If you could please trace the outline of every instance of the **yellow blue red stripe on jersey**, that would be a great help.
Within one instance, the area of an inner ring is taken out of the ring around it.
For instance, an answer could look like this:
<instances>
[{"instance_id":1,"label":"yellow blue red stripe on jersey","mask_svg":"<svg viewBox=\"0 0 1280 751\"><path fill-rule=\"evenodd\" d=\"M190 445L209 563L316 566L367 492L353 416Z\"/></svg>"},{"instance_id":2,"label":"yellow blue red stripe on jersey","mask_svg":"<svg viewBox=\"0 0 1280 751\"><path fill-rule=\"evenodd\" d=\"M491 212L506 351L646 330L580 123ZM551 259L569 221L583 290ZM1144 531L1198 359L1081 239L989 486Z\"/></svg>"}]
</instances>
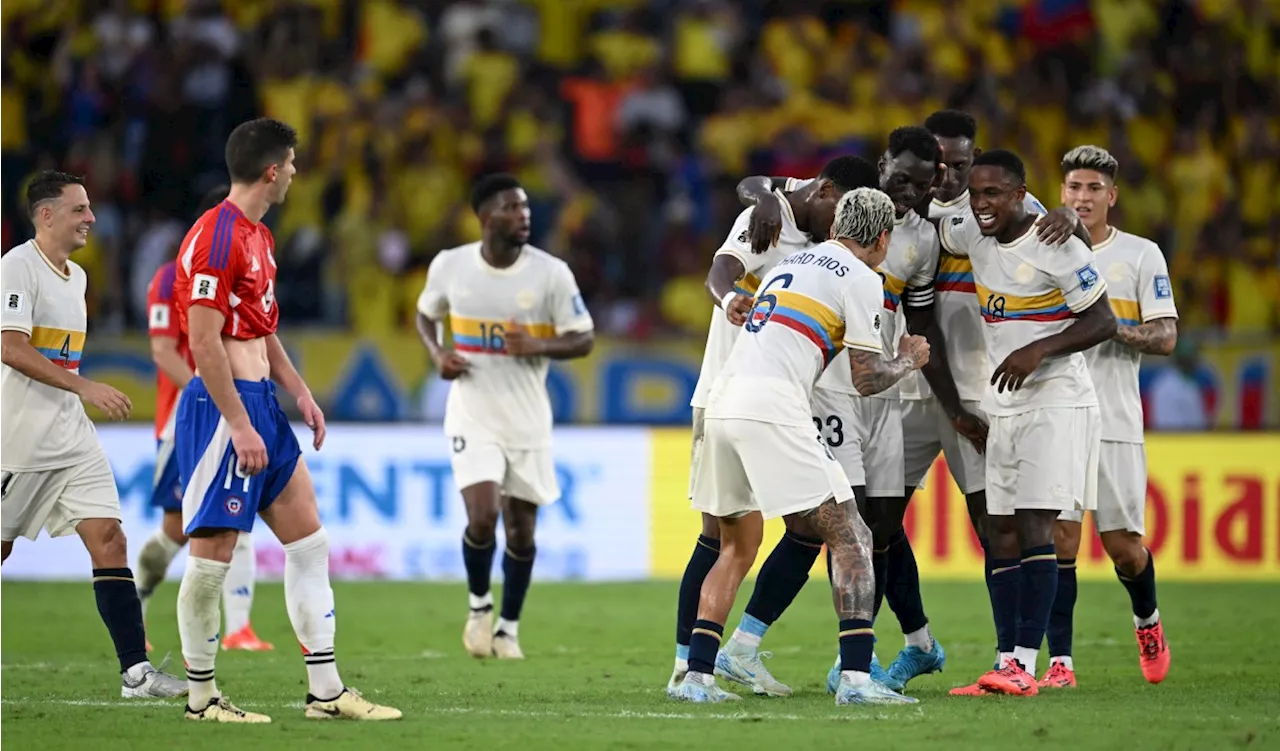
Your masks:
<instances>
[{"instance_id":1,"label":"yellow blue red stripe on jersey","mask_svg":"<svg viewBox=\"0 0 1280 751\"><path fill-rule=\"evenodd\" d=\"M1142 324L1142 318L1139 303L1135 301L1115 298L1110 298L1112 309L1119 325L1136 326Z\"/></svg>"},{"instance_id":2,"label":"yellow blue red stripe on jersey","mask_svg":"<svg viewBox=\"0 0 1280 751\"><path fill-rule=\"evenodd\" d=\"M838 314L821 302L800 294L783 290L770 293L778 300L772 310L759 311L754 318L759 319L769 316L768 323L782 325L798 333L810 341L821 350L824 362L829 363L837 354L844 340L844 324Z\"/></svg>"},{"instance_id":3,"label":"yellow blue red stripe on jersey","mask_svg":"<svg viewBox=\"0 0 1280 751\"><path fill-rule=\"evenodd\" d=\"M459 352L483 353L499 355L506 355L505 341L511 325L511 321L497 321L481 319L475 319L451 315L450 323L454 344L454 349ZM532 336L538 338L554 338L556 328L550 323L522 323L518 324Z\"/></svg>"},{"instance_id":4,"label":"yellow blue red stripe on jersey","mask_svg":"<svg viewBox=\"0 0 1280 751\"><path fill-rule=\"evenodd\" d=\"M734 288L737 293L754 297L760 285L760 277L749 273L736 283Z\"/></svg>"},{"instance_id":5,"label":"yellow blue red stripe on jersey","mask_svg":"<svg viewBox=\"0 0 1280 751\"><path fill-rule=\"evenodd\" d=\"M30 338L30 345L57 366L70 370L75 370L79 368L86 336L84 332L73 331L46 327L34 326Z\"/></svg>"},{"instance_id":6,"label":"yellow blue red stripe on jersey","mask_svg":"<svg viewBox=\"0 0 1280 751\"><path fill-rule=\"evenodd\" d=\"M939 267L935 279L935 292L953 292L976 293L972 263L970 258L955 256L943 251L940 257Z\"/></svg>"},{"instance_id":7,"label":"yellow blue red stripe on jersey","mask_svg":"<svg viewBox=\"0 0 1280 751\"><path fill-rule=\"evenodd\" d=\"M901 297L905 287L905 281L886 273L878 270L883 282L884 306L888 311L897 311L901 301Z\"/></svg>"},{"instance_id":8,"label":"yellow blue red stripe on jersey","mask_svg":"<svg viewBox=\"0 0 1280 751\"><path fill-rule=\"evenodd\" d=\"M1054 321L1070 319L1074 316L1061 291L1056 289L1040 295L1032 296L1023 296L997 293L977 283L976 286L982 316L987 323L996 323L1010 321Z\"/></svg>"}]
</instances>

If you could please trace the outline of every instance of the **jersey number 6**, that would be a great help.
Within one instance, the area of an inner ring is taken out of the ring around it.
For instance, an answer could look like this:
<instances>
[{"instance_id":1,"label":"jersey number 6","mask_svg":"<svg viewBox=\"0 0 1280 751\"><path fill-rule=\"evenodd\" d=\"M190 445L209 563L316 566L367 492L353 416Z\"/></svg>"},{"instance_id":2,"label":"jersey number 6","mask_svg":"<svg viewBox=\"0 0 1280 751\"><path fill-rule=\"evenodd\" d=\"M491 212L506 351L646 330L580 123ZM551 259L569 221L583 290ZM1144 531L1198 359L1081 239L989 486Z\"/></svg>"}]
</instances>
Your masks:
<instances>
[{"instance_id":1,"label":"jersey number 6","mask_svg":"<svg viewBox=\"0 0 1280 751\"><path fill-rule=\"evenodd\" d=\"M770 294L769 290L774 288L785 289L789 287L793 279L793 274L781 274L770 281L758 294L755 304L750 313L744 327L748 332L755 333L761 330L766 323L770 320L777 306L777 298L775 294Z\"/></svg>"}]
</instances>

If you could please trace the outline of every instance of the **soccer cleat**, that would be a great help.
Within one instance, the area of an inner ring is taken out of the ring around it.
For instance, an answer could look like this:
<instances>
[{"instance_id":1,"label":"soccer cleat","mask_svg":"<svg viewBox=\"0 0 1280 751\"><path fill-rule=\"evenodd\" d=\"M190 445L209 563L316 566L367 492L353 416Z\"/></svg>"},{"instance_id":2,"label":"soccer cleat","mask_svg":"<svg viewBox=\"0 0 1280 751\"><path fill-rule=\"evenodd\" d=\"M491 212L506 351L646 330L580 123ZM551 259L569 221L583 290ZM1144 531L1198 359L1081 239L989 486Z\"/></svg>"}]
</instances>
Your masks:
<instances>
[{"instance_id":1,"label":"soccer cleat","mask_svg":"<svg viewBox=\"0 0 1280 751\"><path fill-rule=\"evenodd\" d=\"M222 649L228 651L232 650L255 651L270 651L274 649L273 644L261 640L254 631L251 625L245 625L243 628L225 637L222 642Z\"/></svg>"},{"instance_id":2,"label":"soccer cleat","mask_svg":"<svg viewBox=\"0 0 1280 751\"><path fill-rule=\"evenodd\" d=\"M981 677L977 683L980 687L996 693L1017 696L1036 696L1039 690L1034 677L1025 671L1017 660L1010 660L1001 669L991 671Z\"/></svg>"},{"instance_id":3,"label":"soccer cleat","mask_svg":"<svg viewBox=\"0 0 1280 751\"><path fill-rule=\"evenodd\" d=\"M842 674L840 682L837 688L835 703L841 705L861 704L868 705L889 705L912 704L918 703L918 699L905 696L872 679L856 686L850 680Z\"/></svg>"},{"instance_id":4,"label":"soccer cleat","mask_svg":"<svg viewBox=\"0 0 1280 751\"><path fill-rule=\"evenodd\" d=\"M159 668L150 667L139 679L132 679L127 672L122 675L122 683L121 694L122 698L170 698L188 695L187 681L163 672L170 660L167 654Z\"/></svg>"},{"instance_id":5,"label":"soccer cleat","mask_svg":"<svg viewBox=\"0 0 1280 751\"><path fill-rule=\"evenodd\" d=\"M991 696L995 693L986 689L976 682L975 683L963 686L954 687L949 691L949 695L954 696Z\"/></svg>"},{"instance_id":6,"label":"soccer cleat","mask_svg":"<svg viewBox=\"0 0 1280 751\"><path fill-rule=\"evenodd\" d=\"M683 681L688 672L687 665L684 667L675 667L667 685L666 690L668 698L678 698L676 694L679 686Z\"/></svg>"},{"instance_id":7,"label":"soccer cleat","mask_svg":"<svg viewBox=\"0 0 1280 751\"><path fill-rule=\"evenodd\" d=\"M905 687L895 680L882 666L877 657L873 652L870 667L870 673L872 680L894 691L900 691ZM828 673L826 684L828 694L836 695L841 678L841 661L838 655L835 662Z\"/></svg>"},{"instance_id":8,"label":"soccer cleat","mask_svg":"<svg viewBox=\"0 0 1280 751\"><path fill-rule=\"evenodd\" d=\"M697 703L718 703L726 701L741 701L741 696L721 689L716 683L714 675L689 671L684 679L670 695L672 699Z\"/></svg>"},{"instance_id":9,"label":"soccer cleat","mask_svg":"<svg viewBox=\"0 0 1280 751\"><path fill-rule=\"evenodd\" d=\"M492 655L499 659L518 660L524 659L525 657L520 647L517 636L499 631L492 636Z\"/></svg>"},{"instance_id":10,"label":"soccer cleat","mask_svg":"<svg viewBox=\"0 0 1280 751\"><path fill-rule=\"evenodd\" d=\"M1163 632L1162 624L1158 622L1150 626L1134 629L1140 652L1140 666L1145 679L1150 683L1157 684L1164 680L1169 670L1171 660L1170 649Z\"/></svg>"},{"instance_id":11,"label":"soccer cleat","mask_svg":"<svg viewBox=\"0 0 1280 751\"><path fill-rule=\"evenodd\" d=\"M468 653L472 656L478 658L486 658L493 655L493 611L491 607L478 610L471 610L464 627L463 642Z\"/></svg>"},{"instance_id":12,"label":"soccer cleat","mask_svg":"<svg viewBox=\"0 0 1280 751\"><path fill-rule=\"evenodd\" d=\"M196 721L228 723L257 724L271 723L271 718L266 715L244 711L235 706L225 697L214 697L203 709L196 711L189 706L185 707L185 719Z\"/></svg>"},{"instance_id":13,"label":"soccer cleat","mask_svg":"<svg viewBox=\"0 0 1280 751\"><path fill-rule=\"evenodd\" d=\"M755 694L780 697L792 696L792 690L775 679L761 661L773 656L771 652L758 652L752 648L742 646L731 640L717 654L715 665L715 675L751 688Z\"/></svg>"},{"instance_id":14,"label":"soccer cleat","mask_svg":"<svg viewBox=\"0 0 1280 751\"><path fill-rule=\"evenodd\" d=\"M1053 662L1042 678L1037 684L1038 688L1077 688L1077 682L1073 671L1061 662Z\"/></svg>"},{"instance_id":15,"label":"soccer cleat","mask_svg":"<svg viewBox=\"0 0 1280 751\"><path fill-rule=\"evenodd\" d=\"M884 684L891 687L897 686L896 690L902 690L909 681L918 676L943 671L947 655L937 640L933 638L931 650L927 652L915 646L908 645L901 650L886 672L891 681Z\"/></svg>"},{"instance_id":16,"label":"soccer cleat","mask_svg":"<svg viewBox=\"0 0 1280 751\"><path fill-rule=\"evenodd\" d=\"M306 696L305 717L309 719L327 720L334 719L347 719L363 721L378 721L397 720L402 718L402 712L394 708L375 704L364 698L360 691L347 687L333 700L323 701L310 694Z\"/></svg>"}]
</instances>

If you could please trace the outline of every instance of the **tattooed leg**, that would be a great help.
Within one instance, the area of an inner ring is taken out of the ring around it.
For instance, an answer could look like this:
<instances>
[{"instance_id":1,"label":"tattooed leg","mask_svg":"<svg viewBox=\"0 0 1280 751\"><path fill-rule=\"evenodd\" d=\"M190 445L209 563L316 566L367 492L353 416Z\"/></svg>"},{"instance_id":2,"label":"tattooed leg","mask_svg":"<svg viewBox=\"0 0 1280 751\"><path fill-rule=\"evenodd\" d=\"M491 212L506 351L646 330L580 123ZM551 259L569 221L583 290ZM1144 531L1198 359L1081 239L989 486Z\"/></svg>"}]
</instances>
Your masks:
<instances>
[{"instance_id":1,"label":"tattooed leg","mask_svg":"<svg viewBox=\"0 0 1280 751\"><path fill-rule=\"evenodd\" d=\"M837 503L829 499L812 512L808 517L830 550L834 606L840 619L871 620L874 604L874 578L871 561L872 551L872 538L870 529L862 519L854 502Z\"/></svg>"}]
</instances>

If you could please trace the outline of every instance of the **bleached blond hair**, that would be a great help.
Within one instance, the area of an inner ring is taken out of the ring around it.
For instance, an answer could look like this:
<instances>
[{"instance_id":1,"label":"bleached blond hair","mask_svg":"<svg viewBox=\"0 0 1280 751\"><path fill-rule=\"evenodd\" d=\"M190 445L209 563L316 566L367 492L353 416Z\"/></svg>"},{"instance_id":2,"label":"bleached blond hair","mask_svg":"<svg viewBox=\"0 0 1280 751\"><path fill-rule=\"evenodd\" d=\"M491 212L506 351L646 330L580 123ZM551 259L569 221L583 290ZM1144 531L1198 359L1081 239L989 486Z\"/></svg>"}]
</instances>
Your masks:
<instances>
[{"instance_id":1,"label":"bleached blond hair","mask_svg":"<svg viewBox=\"0 0 1280 751\"><path fill-rule=\"evenodd\" d=\"M838 202L832 227L831 238L836 239L850 239L863 248L871 247L881 234L892 229L895 219L895 207L888 195L878 189L863 187L845 193Z\"/></svg>"},{"instance_id":2,"label":"bleached blond hair","mask_svg":"<svg viewBox=\"0 0 1280 751\"><path fill-rule=\"evenodd\" d=\"M1091 170L1107 176L1113 180L1118 172L1118 160L1105 149L1094 145L1080 145L1070 150L1064 155L1061 165L1064 176L1075 170Z\"/></svg>"}]
</instances>

